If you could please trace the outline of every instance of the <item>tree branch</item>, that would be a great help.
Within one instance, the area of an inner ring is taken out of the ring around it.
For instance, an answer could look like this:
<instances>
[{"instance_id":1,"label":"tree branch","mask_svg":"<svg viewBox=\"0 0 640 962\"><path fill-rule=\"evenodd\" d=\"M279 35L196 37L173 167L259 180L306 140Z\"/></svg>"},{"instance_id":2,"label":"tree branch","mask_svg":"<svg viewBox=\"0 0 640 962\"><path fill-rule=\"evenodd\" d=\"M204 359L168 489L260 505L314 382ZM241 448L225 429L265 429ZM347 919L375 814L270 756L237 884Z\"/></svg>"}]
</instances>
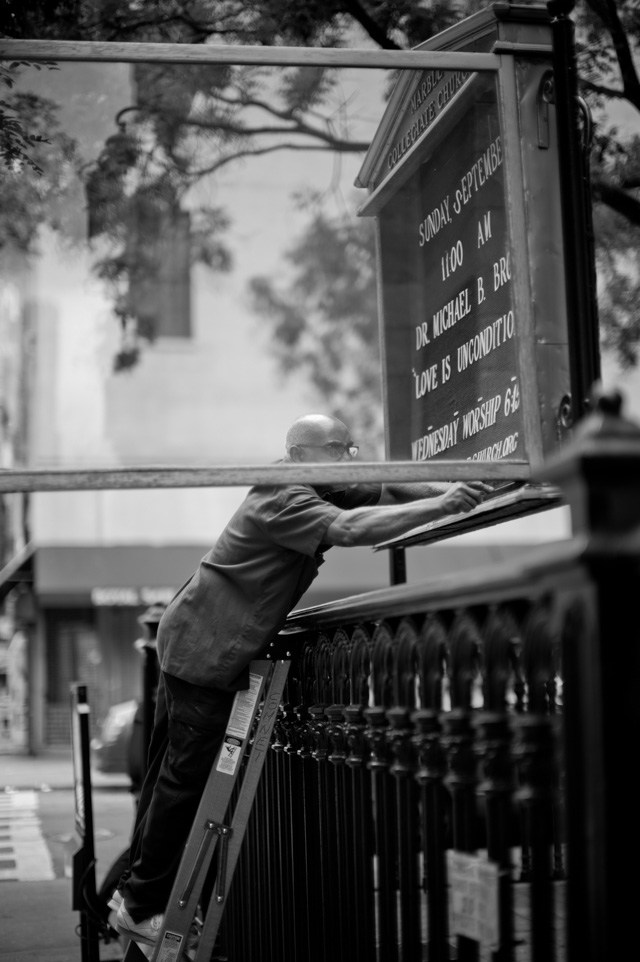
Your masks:
<instances>
[{"instance_id":1,"label":"tree branch","mask_svg":"<svg viewBox=\"0 0 640 962\"><path fill-rule=\"evenodd\" d=\"M295 119L295 109L279 110L267 102L261 100L253 97L242 96L230 97L216 91L215 98L216 100L231 107L242 109L246 107L251 106L264 110L284 120L290 120Z\"/></svg>"},{"instance_id":2,"label":"tree branch","mask_svg":"<svg viewBox=\"0 0 640 962\"><path fill-rule=\"evenodd\" d=\"M621 188L604 179L592 181L594 200L602 202L613 210L622 215L632 224L640 227L640 201Z\"/></svg>"},{"instance_id":3,"label":"tree branch","mask_svg":"<svg viewBox=\"0 0 640 962\"><path fill-rule=\"evenodd\" d=\"M623 83L624 96L640 111L640 81L637 73L631 48L626 34L618 14L615 0L586 0L587 4L600 19L605 27L609 31L618 62Z\"/></svg>"},{"instance_id":4,"label":"tree branch","mask_svg":"<svg viewBox=\"0 0 640 962\"><path fill-rule=\"evenodd\" d=\"M245 150L238 150L227 156L218 160L210 166L194 171L189 172L194 181L199 178L217 171L227 164L240 158L258 156L281 150L300 151L312 151L334 153L334 148L329 146L311 145L305 145L291 142L263 147L249 148Z\"/></svg>"},{"instance_id":5,"label":"tree branch","mask_svg":"<svg viewBox=\"0 0 640 962\"><path fill-rule=\"evenodd\" d=\"M345 0L344 5L345 12L352 16L355 21L360 24L373 41L383 49L397 50L404 49L394 42L357 0Z\"/></svg>"},{"instance_id":6,"label":"tree branch","mask_svg":"<svg viewBox=\"0 0 640 962\"><path fill-rule=\"evenodd\" d=\"M252 107L262 111L286 123L286 126L251 126L217 118L211 121L175 114L144 104L127 108L124 110L138 111L142 114L175 119L182 127L213 131L219 130L239 136L273 135L280 134L306 136L319 140L340 152L360 152L368 149L370 142L346 140L320 128L305 122L296 111L281 110L258 98L232 98L216 94L216 100L224 104L242 109ZM126 111L120 111L121 117Z\"/></svg>"},{"instance_id":7,"label":"tree branch","mask_svg":"<svg viewBox=\"0 0 640 962\"><path fill-rule=\"evenodd\" d=\"M155 6L150 14L141 13L130 18L122 13L100 18L96 17L88 26L98 39L107 39L122 40L128 35L136 39L150 40L153 32L164 30L165 34L173 27L184 28L189 31L190 36L182 36L178 42L204 42L211 36L223 36L239 37L242 31L233 21L237 13L232 13L226 17L231 20L233 26L226 28L222 26L225 16L219 14L214 21L194 18L184 7L163 15Z\"/></svg>"},{"instance_id":8,"label":"tree branch","mask_svg":"<svg viewBox=\"0 0 640 962\"><path fill-rule=\"evenodd\" d=\"M622 100L626 99L626 95L625 91L621 89L617 89L601 84L597 84L582 77L580 79L580 83L583 89L595 94L604 96L613 99Z\"/></svg>"},{"instance_id":9,"label":"tree branch","mask_svg":"<svg viewBox=\"0 0 640 962\"><path fill-rule=\"evenodd\" d=\"M289 126L264 125L260 126L238 125L228 121L217 120L210 123L189 118L181 122L186 127L214 131L218 130L244 137L255 136L275 135L279 134L305 136L318 140L335 150L341 152L358 152L367 150L369 146L369 141L361 141L345 140L301 122L297 122Z\"/></svg>"}]
</instances>

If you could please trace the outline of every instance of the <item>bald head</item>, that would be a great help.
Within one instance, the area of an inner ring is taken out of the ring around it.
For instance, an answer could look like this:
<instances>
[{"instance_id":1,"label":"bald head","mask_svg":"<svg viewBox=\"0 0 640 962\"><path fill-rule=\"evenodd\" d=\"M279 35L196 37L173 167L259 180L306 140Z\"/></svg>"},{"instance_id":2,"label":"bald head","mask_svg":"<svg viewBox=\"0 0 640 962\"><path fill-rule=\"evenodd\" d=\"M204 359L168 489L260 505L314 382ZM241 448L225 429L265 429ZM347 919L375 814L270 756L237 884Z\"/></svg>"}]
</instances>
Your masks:
<instances>
[{"instance_id":1,"label":"bald head","mask_svg":"<svg viewBox=\"0 0 640 962\"><path fill-rule=\"evenodd\" d=\"M321 447L331 442L338 442L346 445L351 441L350 432L344 423L337 418L321 414L309 414L297 418L288 430L286 438L286 448L287 454L291 460L303 460L299 453L305 450L305 446Z\"/></svg>"}]
</instances>

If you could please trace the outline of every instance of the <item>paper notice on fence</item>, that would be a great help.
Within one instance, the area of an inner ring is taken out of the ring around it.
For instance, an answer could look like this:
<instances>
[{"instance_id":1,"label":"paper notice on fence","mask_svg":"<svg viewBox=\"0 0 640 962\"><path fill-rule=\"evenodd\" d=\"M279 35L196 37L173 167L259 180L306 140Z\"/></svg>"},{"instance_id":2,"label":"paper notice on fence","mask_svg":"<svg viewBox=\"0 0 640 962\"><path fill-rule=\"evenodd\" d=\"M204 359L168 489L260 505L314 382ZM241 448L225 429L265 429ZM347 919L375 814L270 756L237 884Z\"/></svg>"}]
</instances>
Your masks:
<instances>
[{"instance_id":1,"label":"paper notice on fence","mask_svg":"<svg viewBox=\"0 0 640 962\"><path fill-rule=\"evenodd\" d=\"M250 686L248 690L238 691L235 696L226 732L229 735L243 740L247 735L250 727L254 709L259 696L262 676L254 673L250 673Z\"/></svg>"},{"instance_id":2,"label":"paper notice on fence","mask_svg":"<svg viewBox=\"0 0 640 962\"><path fill-rule=\"evenodd\" d=\"M449 905L450 911L450 930L452 934L462 935L474 940L492 951L499 950L499 928L498 891L499 869L497 864L489 861L485 857L457 852L449 850L447 854L448 877L450 889Z\"/></svg>"}]
</instances>

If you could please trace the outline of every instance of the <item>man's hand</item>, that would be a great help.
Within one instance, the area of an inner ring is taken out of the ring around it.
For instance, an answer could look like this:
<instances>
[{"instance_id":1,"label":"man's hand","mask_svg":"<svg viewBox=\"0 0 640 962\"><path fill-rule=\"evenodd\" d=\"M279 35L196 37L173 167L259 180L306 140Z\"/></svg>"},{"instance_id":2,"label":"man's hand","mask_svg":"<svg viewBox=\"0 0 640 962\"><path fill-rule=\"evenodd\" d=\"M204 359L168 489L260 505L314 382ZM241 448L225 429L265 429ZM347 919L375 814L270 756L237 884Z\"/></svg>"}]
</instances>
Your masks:
<instances>
[{"instance_id":1,"label":"man's hand","mask_svg":"<svg viewBox=\"0 0 640 962\"><path fill-rule=\"evenodd\" d=\"M448 515L469 511L481 503L483 496L493 490L488 484L475 482L451 484L443 493L425 495L425 485L397 485L409 489L407 493L413 496L409 503L368 506L341 511L328 527L324 539L326 543L343 547L372 545L403 535L417 526L432 522Z\"/></svg>"},{"instance_id":2,"label":"man's hand","mask_svg":"<svg viewBox=\"0 0 640 962\"><path fill-rule=\"evenodd\" d=\"M444 515L449 515L469 511L476 507L482 502L484 494L491 493L493 489L483 482L459 482L454 484L438 498Z\"/></svg>"}]
</instances>

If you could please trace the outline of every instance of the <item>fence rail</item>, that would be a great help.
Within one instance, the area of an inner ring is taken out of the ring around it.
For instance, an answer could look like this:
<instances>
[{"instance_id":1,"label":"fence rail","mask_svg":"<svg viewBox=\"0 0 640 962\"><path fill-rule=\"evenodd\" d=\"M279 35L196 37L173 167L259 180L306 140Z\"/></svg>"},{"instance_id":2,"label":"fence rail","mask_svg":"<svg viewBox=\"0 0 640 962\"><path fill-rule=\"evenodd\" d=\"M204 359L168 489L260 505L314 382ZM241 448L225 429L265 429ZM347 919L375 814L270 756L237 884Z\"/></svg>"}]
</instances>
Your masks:
<instances>
[{"instance_id":1,"label":"fence rail","mask_svg":"<svg viewBox=\"0 0 640 962\"><path fill-rule=\"evenodd\" d=\"M230 959L338 962L398 962L490 959L581 962L622 958L626 926L636 898L635 865L639 852L636 808L628 790L628 765L619 739L640 737L636 689L640 672L635 613L640 569L640 431L603 405L574 445L545 476L560 484L572 506L575 537L544 548L513 564L424 586L398 586L292 615L273 655L292 657L288 687L223 926L223 953Z\"/></svg>"}]
</instances>

